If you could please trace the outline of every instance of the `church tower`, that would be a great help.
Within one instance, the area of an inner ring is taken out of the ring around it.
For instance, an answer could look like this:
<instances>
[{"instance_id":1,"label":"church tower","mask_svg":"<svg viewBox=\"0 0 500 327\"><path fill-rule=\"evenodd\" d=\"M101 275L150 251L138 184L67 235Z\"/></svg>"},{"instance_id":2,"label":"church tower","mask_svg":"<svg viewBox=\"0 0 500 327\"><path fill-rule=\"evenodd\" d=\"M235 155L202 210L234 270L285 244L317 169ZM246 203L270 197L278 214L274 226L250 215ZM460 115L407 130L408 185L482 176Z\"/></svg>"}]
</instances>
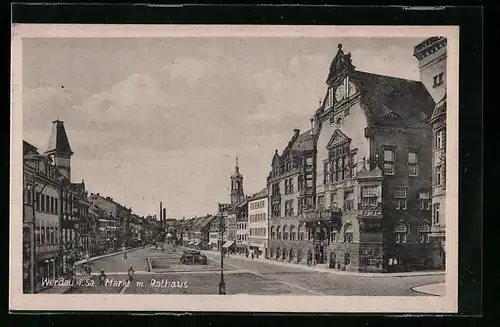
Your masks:
<instances>
[{"instance_id":1,"label":"church tower","mask_svg":"<svg viewBox=\"0 0 500 327\"><path fill-rule=\"evenodd\" d=\"M65 129L63 121L56 119L53 123L52 129L47 150L45 152L46 155L50 157L53 161L55 167L57 167L58 171L70 181L71 181L71 165L70 161L73 154L68 139Z\"/></svg>"},{"instance_id":2,"label":"church tower","mask_svg":"<svg viewBox=\"0 0 500 327\"><path fill-rule=\"evenodd\" d=\"M235 170L230 179L231 179L231 205L234 205L233 206L244 199L243 182L243 175L239 172L238 157L236 157L236 161Z\"/></svg>"}]
</instances>

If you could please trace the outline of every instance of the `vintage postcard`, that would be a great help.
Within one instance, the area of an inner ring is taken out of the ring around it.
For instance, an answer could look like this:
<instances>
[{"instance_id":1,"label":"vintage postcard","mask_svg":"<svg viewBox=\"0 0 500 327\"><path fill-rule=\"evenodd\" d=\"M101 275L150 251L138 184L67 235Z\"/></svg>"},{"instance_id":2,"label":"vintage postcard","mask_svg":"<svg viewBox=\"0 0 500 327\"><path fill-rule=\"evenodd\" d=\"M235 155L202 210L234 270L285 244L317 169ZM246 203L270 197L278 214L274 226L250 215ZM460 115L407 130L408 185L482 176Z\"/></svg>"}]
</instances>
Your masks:
<instances>
[{"instance_id":1,"label":"vintage postcard","mask_svg":"<svg viewBox=\"0 0 500 327\"><path fill-rule=\"evenodd\" d=\"M458 26L264 26L138 25L18 25L12 28L12 72L10 309L21 310L237 311L252 312L457 312L458 298Z\"/></svg>"}]
</instances>

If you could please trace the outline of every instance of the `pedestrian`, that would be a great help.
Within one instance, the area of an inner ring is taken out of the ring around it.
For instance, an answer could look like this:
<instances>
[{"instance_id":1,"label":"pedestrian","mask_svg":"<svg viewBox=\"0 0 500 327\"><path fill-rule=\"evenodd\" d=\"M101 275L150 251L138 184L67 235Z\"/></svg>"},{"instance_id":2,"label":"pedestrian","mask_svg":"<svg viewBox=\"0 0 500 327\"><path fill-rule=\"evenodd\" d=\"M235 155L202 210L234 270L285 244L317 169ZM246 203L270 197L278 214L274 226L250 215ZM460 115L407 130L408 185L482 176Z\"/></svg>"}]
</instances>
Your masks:
<instances>
[{"instance_id":1,"label":"pedestrian","mask_svg":"<svg viewBox=\"0 0 500 327\"><path fill-rule=\"evenodd\" d=\"M124 255L123 260L127 260L127 252L125 252Z\"/></svg>"},{"instance_id":2,"label":"pedestrian","mask_svg":"<svg viewBox=\"0 0 500 327\"><path fill-rule=\"evenodd\" d=\"M251 259L254 260L254 251L252 251L251 254Z\"/></svg>"},{"instance_id":3,"label":"pedestrian","mask_svg":"<svg viewBox=\"0 0 500 327\"><path fill-rule=\"evenodd\" d=\"M99 278L99 284L100 286L104 286L105 284L106 276L103 270L101 270L101 272L98 278Z\"/></svg>"},{"instance_id":4,"label":"pedestrian","mask_svg":"<svg viewBox=\"0 0 500 327\"><path fill-rule=\"evenodd\" d=\"M134 271L133 267L130 267L128 271L129 281L132 281L133 279Z\"/></svg>"}]
</instances>

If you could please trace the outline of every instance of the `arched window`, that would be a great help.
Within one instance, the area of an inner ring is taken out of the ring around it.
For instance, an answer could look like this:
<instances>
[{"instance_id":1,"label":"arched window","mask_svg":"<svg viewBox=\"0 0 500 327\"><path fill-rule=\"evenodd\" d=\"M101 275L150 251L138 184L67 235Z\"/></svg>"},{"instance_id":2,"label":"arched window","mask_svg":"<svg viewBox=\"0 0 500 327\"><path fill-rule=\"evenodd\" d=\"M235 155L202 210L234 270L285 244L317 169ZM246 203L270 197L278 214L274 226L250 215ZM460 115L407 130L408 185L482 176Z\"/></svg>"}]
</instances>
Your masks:
<instances>
[{"instance_id":1,"label":"arched window","mask_svg":"<svg viewBox=\"0 0 500 327\"><path fill-rule=\"evenodd\" d=\"M336 242L338 239L338 231L334 229L333 229L330 234L330 242Z\"/></svg>"},{"instance_id":2,"label":"arched window","mask_svg":"<svg viewBox=\"0 0 500 327\"><path fill-rule=\"evenodd\" d=\"M347 222L344 226L344 242L353 242L353 226L351 223Z\"/></svg>"},{"instance_id":3,"label":"arched window","mask_svg":"<svg viewBox=\"0 0 500 327\"><path fill-rule=\"evenodd\" d=\"M293 249L290 249L289 252L289 261L292 261L294 259L295 255Z\"/></svg>"},{"instance_id":4,"label":"arched window","mask_svg":"<svg viewBox=\"0 0 500 327\"><path fill-rule=\"evenodd\" d=\"M271 228L271 239L275 239L276 237L275 227L273 225Z\"/></svg>"},{"instance_id":5,"label":"arched window","mask_svg":"<svg viewBox=\"0 0 500 327\"><path fill-rule=\"evenodd\" d=\"M281 254L280 248L279 245L276 249L276 259L278 259L279 258Z\"/></svg>"},{"instance_id":6,"label":"arched window","mask_svg":"<svg viewBox=\"0 0 500 327\"><path fill-rule=\"evenodd\" d=\"M297 263L300 263L302 260L302 251L300 248L297 252Z\"/></svg>"},{"instance_id":7,"label":"arched window","mask_svg":"<svg viewBox=\"0 0 500 327\"><path fill-rule=\"evenodd\" d=\"M280 226L277 226L277 239L281 239L281 230Z\"/></svg>"},{"instance_id":8,"label":"arched window","mask_svg":"<svg viewBox=\"0 0 500 327\"><path fill-rule=\"evenodd\" d=\"M285 225L283 228L283 239L286 240L288 239L288 227Z\"/></svg>"},{"instance_id":9,"label":"arched window","mask_svg":"<svg viewBox=\"0 0 500 327\"><path fill-rule=\"evenodd\" d=\"M287 257L287 252L286 248L283 248L282 253L282 258L284 261Z\"/></svg>"},{"instance_id":10,"label":"arched window","mask_svg":"<svg viewBox=\"0 0 500 327\"><path fill-rule=\"evenodd\" d=\"M404 222L400 222L395 225L394 230L395 239L396 243L406 243L407 239L408 229L405 223Z\"/></svg>"},{"instance_id":11,"label":"arched window","mask_svg":"<svg viewBox=\"0 0 500 327\"><path fill-rule=\"evenodd\" d=\"M423 222L419 225L419 239L420 243L428 243L429 241L430 225L428 224L429 223Z\"/></svg>"},{"instance_id":12,"label":"arched window","mask_svg":"<svg viewBox=\"0 0 500 327\"><path fill-rule=\"evenodd\" d=\"M294 240L296 239L296 235L295 226L291 225L290 228L290 240Z\"/></svg>"}]
</instances>

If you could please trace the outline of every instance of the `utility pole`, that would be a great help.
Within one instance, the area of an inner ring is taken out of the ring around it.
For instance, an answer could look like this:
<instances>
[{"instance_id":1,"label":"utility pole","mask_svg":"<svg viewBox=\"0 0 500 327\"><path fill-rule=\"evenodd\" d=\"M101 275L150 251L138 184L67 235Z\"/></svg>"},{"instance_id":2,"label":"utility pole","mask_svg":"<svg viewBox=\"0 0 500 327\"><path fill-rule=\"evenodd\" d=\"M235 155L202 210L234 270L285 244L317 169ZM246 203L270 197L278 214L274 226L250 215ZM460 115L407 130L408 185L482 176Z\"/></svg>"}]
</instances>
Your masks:
<instances>
[{"instance_id":1,"label":"utility pole","mask_svg":"<svg viewBox=\"0 0 500 327\"><path fill-rule=\"evenodd\" d=\"M225 223L223 214L220 214L219 228L221 240L220 250L221 252L221 264L220 269L221 275L220 273L219 291L219 295L225 295L226 293L225 286L223 269L224 255L223 247L224 237Z\"/></svg>"}]
</instances>

